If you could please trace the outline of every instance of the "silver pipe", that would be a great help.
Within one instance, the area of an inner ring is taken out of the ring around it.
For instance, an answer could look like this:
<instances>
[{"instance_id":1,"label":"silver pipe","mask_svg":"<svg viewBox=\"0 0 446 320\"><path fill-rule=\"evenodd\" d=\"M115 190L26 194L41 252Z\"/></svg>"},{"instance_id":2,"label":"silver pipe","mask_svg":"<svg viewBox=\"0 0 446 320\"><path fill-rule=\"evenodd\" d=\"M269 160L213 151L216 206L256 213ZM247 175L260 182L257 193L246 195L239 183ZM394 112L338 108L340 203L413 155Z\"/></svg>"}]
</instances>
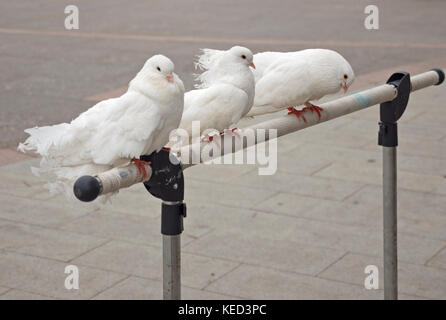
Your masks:
<instances>
[{"instance_id":1,"label":"silver pipe","mask_svg":"<svg viewBox=\"0 0 446 320\"><path fill-rule=\"evenodd\" d=\"M383 244L384 266L384 300L396 300L398 296L397 265L397 154L396 147L383 147Z\"/></svg>"},{"instance_id":2,"label":"silver pipe","mask_svg":"<svg viewBox=\"0 0 446 320\"><path fill-rule=\"evenodd\" d=\"M296 121L296 117L290 116L283 116L257 124L249 129L277 129L277 137L303 129L347 114L367 108L380 103L393 100L397 95L397 91L395 87L391 85L385 84L322 104L319 106L325 109L320 120L316 114L311 114L305 115L307 122L300 121ZM117 191L121 189L143 181L135 165L130 164L126 166L115 168L100 174L96 178L100 183L102 189L99 195ZM411 77L412 92L430 86L438 84L440 80L439 74L435 71L430 71ZM192 145L181 148L179 155L183 154L185 148L190 149L186 152L189 156L188 164L182 164L183 169L194 165L192 158L195 151ZM223 149L221 155L233 152L246 147L246 140L243 145L236 143L234 138L232 150ZM146 180L150 179L152 173L150 166L146 166L147 175ZM256 140L256 143L269 140L268 134L260 140ZM200 150L207 143L202 143ZM194 155L200 159L201 155Z\"/></svg>"},{"instance_id":3,"label":"silver pipe","mask_svg":"<svg viewBox=\"0 0 446 320\"><path fill-rule=\"evenodd\" d=\"M163 235L163 300L181 300L181 235Z\"/></svg>"}]
</instances>

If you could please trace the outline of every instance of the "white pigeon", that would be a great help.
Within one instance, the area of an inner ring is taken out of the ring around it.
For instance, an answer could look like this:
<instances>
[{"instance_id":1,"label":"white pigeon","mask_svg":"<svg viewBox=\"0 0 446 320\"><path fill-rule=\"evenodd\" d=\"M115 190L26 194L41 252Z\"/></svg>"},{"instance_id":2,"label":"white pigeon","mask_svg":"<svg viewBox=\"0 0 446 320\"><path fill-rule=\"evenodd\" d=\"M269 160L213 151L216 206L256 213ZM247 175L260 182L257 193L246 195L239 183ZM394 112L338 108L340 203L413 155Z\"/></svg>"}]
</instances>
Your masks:
<instances>
[{"instance_id":1,"label":"white pigeon","mask_svg":"<svg viewBox=\"0 0 446 320\"><path fill-rule=\"evenodd\" d=\"M184 100L184 85L178 76L174 72L174 65L172 61L163 55L155 55L146 61L143 67L129 84L128 91L120 97L101 101L80 115L69 123L27 129L24 131L30 135L24 143L19 144L18 149L24 152L31 150L37 152L42 158L39 168L32 168L35 175L46 174L50 182L47 186L52 193L65 192L71 199L73 182L82 175L93 175L133 161L138 167L141 174L145 173L144 167L145 163L137 159L140 155L149 154L155 151L159 151L168 141L170 132L178 127L182 115Z\"/></svg>"},{"instance_id":2,"label":"white pigeon","mask_svg":"<svg viewBox=\"0 0 446 320\"><path fill-rule=\"evenodd\" d=\"M336 93L342 89L346 91L355 78L352 68L345 58L335 51L326 49L308 49L294 52L262 52L254 55L254 61L256 68L253 72L255 79L255 97L252 108L246 117L250 117L279 111L286 108L292 113L306 121L303 112L307 110L316 111L320 117L321 108L312 104L310 101L317 100L326 95ZM199 66L209 68L215 64L223 51L206 49L199 60ZM292 107L305 105L304 110L297 110Z\"/></svg>"},{"instance_id":3,"label":"white pigeon","mask_svg":"<svg viewBox=\"0 0 446 320\"><path fill-rule=\"evenodd\" d=\"M200 138L203 131L213 129L222 132L234 125L245 115L249 112L254 99L255 89L254 77L249 67L255 68L253 61L253 55L251 51L245 47L235 46L226 51L219 51L218 55L212 57L213 59L212 63L201 64L200 60L212 49L203 49L203 54L199 59L197 65L206 71L196 78L202 82L197 86L199 89L186 92L184 103L184 110L181 122L179 128L186 130L189 136L189 142L192 142L192 121L200 121Z\"/></svg>"},{"instance_id":4,"label":"white pigeon","mask_svg":"<svg viewBox=\"0 0 446 320\"><path fill-rule=\"evenodd\" d=\"M314 105L310 102L321 98L326 95L336 93L343 88L345 93L354 80L355 76L352 68L345 58L333 50L321 49L308 49L295 52L266 52L255 54L254 59L257 68L254 72L256 83L256 93L253 106L247 117L255 116L275 112L287 108L289 112L306 121L303 113L307 110L315 111L321 117L322 108ZM305 105L302 110L296 110L294 106Z\"/></svg>"}]
</instances>

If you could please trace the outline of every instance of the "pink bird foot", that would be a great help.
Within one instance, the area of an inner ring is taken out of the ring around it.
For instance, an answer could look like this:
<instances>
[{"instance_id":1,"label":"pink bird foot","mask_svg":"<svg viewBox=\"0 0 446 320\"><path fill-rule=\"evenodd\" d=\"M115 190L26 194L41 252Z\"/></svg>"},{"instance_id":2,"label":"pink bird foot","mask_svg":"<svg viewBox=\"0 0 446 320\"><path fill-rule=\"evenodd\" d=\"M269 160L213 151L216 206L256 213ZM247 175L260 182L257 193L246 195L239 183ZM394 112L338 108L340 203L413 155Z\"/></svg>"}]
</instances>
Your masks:
<instances>
[{"instance_id":1,"label":"pink bird foot","mask_svg":"<svg viewBox=\"0 0 446 320\"><path fill-rule=\"evenodd\" d=\"M241 139L241 137L239 133L236 131L240 130L238 128L235 128L231 129L225 129L222 134L221 132L220 135L231 135L235 136L239 139Z\"/></svg>"},{"instance_id":2,"label":"pink bird foot","mask_svg":"<svg viewBox=\"0 0 446 320\"><path fill-rule=\"evenodd\" d=\"M306 121L307 123L305 116L302 114L305 112L305 108L301 110L297 110L293 107L288 107L287 110L289 111L288 114L294 114L298 119L302 118L306 124Z\"/></svg>"},{"instance_id":3,"label":"pink bird foot","mask_svg":"<svg viewBox=\"0 0 446 320\"><path fill-rule=\"evenodd\" d=\"M321 111L325 110L324 109L309 102L305 103L305 105L306 107L302 109L302 111L311 110L312 113L315 112L318 114L319 119L321 119Z\"/></svg>"},{"instance_id":4,"label":"pink bird foot","mask_svg":"<svg viewBox=\"0 0 446 320\"><path fill-rule=\"evenodd\" d=\"M152 163L149 161L144 161L136 158L132 158L131 161L132 162L137 166L139 173L143 178L143 180L146 180L147 176L147 174L146 170L145 165L149 165Z\"/></svg>"},{"instance_id":5,"label":"pink bird foot","mask_svg":"<svg viewBox=\"0 0 446 320\"><path fill-rule=\"evenodd\" d=\"M214 143L220 148L221 147L218 141L214 139L214 137L220 135L218 134L212 134L214 135L205 134L202 139L203 142ZM221 136L221 133L220 134Z\"/></svg>"}]
</instances>

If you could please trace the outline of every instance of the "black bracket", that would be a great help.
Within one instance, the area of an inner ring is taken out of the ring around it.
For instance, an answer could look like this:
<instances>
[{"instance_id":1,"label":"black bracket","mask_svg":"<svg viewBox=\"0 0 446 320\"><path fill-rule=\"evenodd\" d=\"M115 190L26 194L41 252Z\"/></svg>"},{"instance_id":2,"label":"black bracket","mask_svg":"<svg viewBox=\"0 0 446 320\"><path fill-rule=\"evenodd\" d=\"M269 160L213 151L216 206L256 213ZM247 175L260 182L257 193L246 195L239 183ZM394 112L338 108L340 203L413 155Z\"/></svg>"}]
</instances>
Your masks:
<instances>
[{"instance_id":1,"label":"black bracket","mask_svg":"<svg viewBox=\"0 0 446 320\"><path fill-rule=\"evenodd\" d=\"M393 85L397 90L398 94L396 98L387 102L381 103L380 108L380 117L378 141L379 146L394 147L398 145L397 122L403 114L407 106L411 90L410 74L406 72L396 72L388 79L387 84Z\"/></svg>"},{"instance_id":2,"label":"black bracket","mask_svg":"<svg viewBox=\"0 0 446 320\"><path fill-rule=\"evenodd\" d=\"M443 71L444 70L442 70L438 68L435 68L431 70L437 72L438 76L439 76L439 80L438 83L435 84L436 86L442 84L445 79L445 75Z\"/></svg>"},{"instance_id":3,"label":"black bracket","mask_svg":"<svg viewBox=\"0 0 446 320\"><path fill-rule=\"evenodd\" d=\"M183 230L183 218L186 217L186 204L183 203L184 197L184 178L182 168L178 160L173 158L174 156L164 149L154 153L140 157L141 160L151 162L152 174L150 179L144 183L145 188L154 196L162 200L161 232L165 235L179 235Z\"/></svg>"}]
</instances>

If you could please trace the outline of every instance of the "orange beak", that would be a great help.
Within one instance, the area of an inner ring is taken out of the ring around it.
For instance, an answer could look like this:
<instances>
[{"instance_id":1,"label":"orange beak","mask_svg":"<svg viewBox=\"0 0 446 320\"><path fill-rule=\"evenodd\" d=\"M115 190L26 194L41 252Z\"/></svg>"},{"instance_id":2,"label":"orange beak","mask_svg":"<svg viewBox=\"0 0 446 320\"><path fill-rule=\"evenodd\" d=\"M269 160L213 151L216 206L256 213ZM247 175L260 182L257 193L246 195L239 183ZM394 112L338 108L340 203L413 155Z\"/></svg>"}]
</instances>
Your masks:
<instances>
[{"instance_id":1,"label":"orange beak","mask_svg":"<svg viewBox=\"0 0 446 320\"><path fill-rule=\"evenodd\" d=\"M342 87L345 94L346 93L348 89L348 87L346 83L345 84L344 82Z\"/></svg>"},{"instance_id":2,"label":"orange beak","mask_svg":"<svg viewBox=\"0 0 446 320\"><path fill-rule=\"evenodd\" d=\"M252 62L248 65L254 69L256 69L256 68L253 62Z\"/></svg>"},{"instance_id":3,"label":"orange beak","mask_svg":"<svg viewBox=\"0 0 446 320\"><path fill-rule=\"evenodd\" d=\"M170 74L166 76L167 81L173 83L174 79L173 81L173 75Z\"/></svg>"}]
</instances>

